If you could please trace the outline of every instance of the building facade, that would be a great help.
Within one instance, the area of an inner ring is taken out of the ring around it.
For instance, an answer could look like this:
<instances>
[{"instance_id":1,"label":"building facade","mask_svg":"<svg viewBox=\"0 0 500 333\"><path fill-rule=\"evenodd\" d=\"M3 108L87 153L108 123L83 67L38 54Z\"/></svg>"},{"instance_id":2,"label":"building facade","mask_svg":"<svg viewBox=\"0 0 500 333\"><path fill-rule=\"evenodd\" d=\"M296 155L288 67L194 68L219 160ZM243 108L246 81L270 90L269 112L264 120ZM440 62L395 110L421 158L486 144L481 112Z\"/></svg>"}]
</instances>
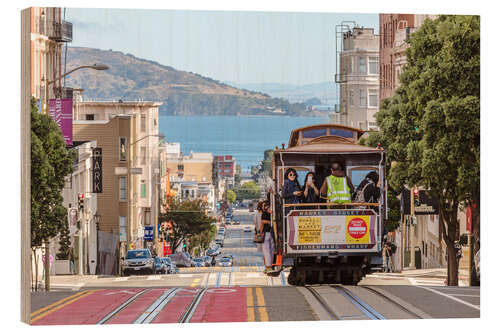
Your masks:
<instances>
[{"instance_id":1,"label":"building facade","mask_svg":"<svg viewBox=\"0 0 500 333\"><path fill-rule=\"evenodd\" d=\"M380 70L380 103L385 99L394 95L395 91L399 86L399 77L406 63L406 58L405 51L409 46L408 41L413 33L423 24L426 19L435 19L438 15L412 14L379 14L380 47Z\"/></svg>"},{"instance_id":2,"label":"building facade","mask_svg":"<svg viewBox=\"0 0 500 333\"><path fill-rule=\"evenodd\" d=\"M336 76L336 83L340 86L339 90L340 94L336 112L331 114L331 121L338 124L359 128L364 130L377 129L375 115L379 109L379 36L374 34L374 28L354 27L343 33L342 49L339 55L340 66L339 68L340 72Z\"/></svg>"},{"instance_id":3,"label":"building facade","mask_svg":"<svg viewBox=\"0 0 500 333\"><path fill-rule=\"evenodd\" d=\"M31 94L37 101L38 107L41 112L47 113L46 101L53 98L72 98L71 89L63 89L64 79L55 80L63 74L65 70L61 55L65 44L72 41L73 28L71 23L64 20L64 9L53 7L30 7L31 35ZM53 81L55 82L49 85L46 83Z\"/></svg>"},{"instance_id":4,"label":"building facade","mask_svg":"<svg viewBox=\"0 0 500 333\"><path fill-rule=\"evenodd\" d=\"M97 258L97 235L99 219L98 216L97 195L94 191L93 183L94 179L93 175L94 169L93 160L94 156L93 152L97 145L96 141L90 141L72 147L77 153L77 157L73 166L73 170L72 174L67 176L64 188L62 192L64 205L68 210L68 220L69 228L73 250L75 257L75 273L83 274L96 274ZM83 209L79 209L80 200L83 200Z\"/></svg>"}]
</instances>

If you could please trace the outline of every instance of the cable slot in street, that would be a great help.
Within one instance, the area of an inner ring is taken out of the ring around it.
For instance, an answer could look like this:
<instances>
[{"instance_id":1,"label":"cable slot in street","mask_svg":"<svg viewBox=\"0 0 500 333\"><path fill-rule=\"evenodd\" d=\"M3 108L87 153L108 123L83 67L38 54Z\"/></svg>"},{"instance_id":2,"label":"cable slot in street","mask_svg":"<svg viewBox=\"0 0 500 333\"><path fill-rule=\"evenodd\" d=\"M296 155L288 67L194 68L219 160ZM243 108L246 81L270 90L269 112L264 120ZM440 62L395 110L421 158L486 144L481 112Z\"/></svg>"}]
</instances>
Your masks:
<instances>
[{"instance_id":1,"label":"cable slot in street","mask_svg":"<svg viewBox=\"0 0 500 333\"><path fill-rule=\"evenodd\" d=\"M174 288L164 292L142 315L137 318L134 324L140 324L151 323L162 310L171 300L175 295L180 288Z\"/></svg>"},{"instance_id":2,"label":"cable slot in street","mask_svg":"<svg viewBox=\"0 0 500 333\"><path fill-rule=\"evenodd\" d=\"M333 309L329 306L325 300L313 287L309 286L305 286L305 287L314 297L326 311L331 318L331 319L336 320L340 320L339 316L335 313Z\"/></svg>"},{"instance_id":3,"label":"cable slot in street","mask_svg":"<svg viewBox=\"0 0 500 333\"><path fill-rule=\"evenodd\" d=\"M145 293L151 290L152 289L146 289L142 291L129 298L126 302L123 303L108 314L98 322L95 324L100 325L105 324L112 318L117 314L127 307L129 305L136 299Z\"/></svg>"},{"instance_id":4,"label":"cable slot in street","mask_svg":"<svg viewBox=\"0 0 500 333\"><path fill-rule=\"evenodd\" d=\"M195 296L190 304L186 310L183 314L179 321L179 323L189 323L199 304L203 296L206 292L208 288L202 288Z\"/></svg>"},{"instance_id":5,"label":"cable slot in street","mask_svg":"<svg viewBox=\"0 0 500 333\"><path fill-rule=\"evenodd\" d=\"M384 317L374 309L365 302L355 295L345 287L336 285L337 286L330 286L335 289L361 311L364 315L370 319L375 320L385 320L386 318Z\"/></svg>"}]
</instances>

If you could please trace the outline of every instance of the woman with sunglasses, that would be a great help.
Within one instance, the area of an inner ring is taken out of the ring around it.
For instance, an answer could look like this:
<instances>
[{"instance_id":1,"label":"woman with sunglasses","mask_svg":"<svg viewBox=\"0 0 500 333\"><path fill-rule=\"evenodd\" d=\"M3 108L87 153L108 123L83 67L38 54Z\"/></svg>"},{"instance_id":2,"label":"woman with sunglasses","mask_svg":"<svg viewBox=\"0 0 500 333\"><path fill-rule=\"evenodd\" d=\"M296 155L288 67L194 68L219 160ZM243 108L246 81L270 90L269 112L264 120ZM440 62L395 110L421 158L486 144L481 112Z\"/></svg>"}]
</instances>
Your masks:
<instances>
[{"instance_id":1,"label":"woman with sunglasses","mask_svg":"<svg viewBox=\"0 0 500 333\"><path fill-rule=\"evenodd\" d=\"M315 203L319 202L319 196L320 194L318 189L316 185L316 180L315 173L311 171L306 175L305 179L305 183L303 189L303 203Z\"/></svg>"},{"instance_id":2,"label":"woman with sunglasses","mask_svg":"<svg viewBox=\"0 0 500 333\"><path fill-rule=\"evenodd\" d=\"M301 188L297 179L297 174L296 169L290 168L285 171L285 177L282 189L282 196L285 201L285 204L290 204L301 203L302 195ZM285 207L285 215L287 215L291 207Z\"/></svg>"}]
</instances>

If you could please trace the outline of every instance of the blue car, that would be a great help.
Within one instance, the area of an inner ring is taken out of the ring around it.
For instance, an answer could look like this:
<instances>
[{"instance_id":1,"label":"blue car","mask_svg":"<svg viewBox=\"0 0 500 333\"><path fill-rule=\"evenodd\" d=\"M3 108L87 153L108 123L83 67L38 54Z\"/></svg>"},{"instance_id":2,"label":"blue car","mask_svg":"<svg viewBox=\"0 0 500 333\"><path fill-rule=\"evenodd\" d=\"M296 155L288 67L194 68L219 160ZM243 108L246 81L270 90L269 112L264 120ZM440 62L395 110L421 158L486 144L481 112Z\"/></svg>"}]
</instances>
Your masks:
<instances>
[{"instance_id":1,"label":"blue car","mask_svg":"<svg viewBox=\"0 0 500 333\"><path fill-rule=\"evenodd\" d=\"M167 272L167 268L165 264L159 257L155 257L154 259L155 267L155 274L166 274Z\"/></svg>"}]
</instances>

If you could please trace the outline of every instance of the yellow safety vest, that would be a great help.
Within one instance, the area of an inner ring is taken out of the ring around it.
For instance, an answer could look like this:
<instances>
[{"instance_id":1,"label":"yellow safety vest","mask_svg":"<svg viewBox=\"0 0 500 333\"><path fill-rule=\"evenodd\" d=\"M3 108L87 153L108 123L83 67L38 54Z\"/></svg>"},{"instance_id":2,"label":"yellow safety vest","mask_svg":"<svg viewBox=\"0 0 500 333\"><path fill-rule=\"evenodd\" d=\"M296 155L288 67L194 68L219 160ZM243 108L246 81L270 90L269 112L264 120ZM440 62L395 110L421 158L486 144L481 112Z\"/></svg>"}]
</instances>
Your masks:
<instances>
[{"instance_id":1,"label":"yellow safety vest","mask_svg":"<svg viewBox=\"0 0 500 333\"><path fill-rule=\"evenodd\" d=\"M351 201L350 189L348 188L346 177L336 177L331 175L326 178L327 182L328 191L327 196L328 202L337 203L350 203Z\"/></svg>"}]
</instances>

